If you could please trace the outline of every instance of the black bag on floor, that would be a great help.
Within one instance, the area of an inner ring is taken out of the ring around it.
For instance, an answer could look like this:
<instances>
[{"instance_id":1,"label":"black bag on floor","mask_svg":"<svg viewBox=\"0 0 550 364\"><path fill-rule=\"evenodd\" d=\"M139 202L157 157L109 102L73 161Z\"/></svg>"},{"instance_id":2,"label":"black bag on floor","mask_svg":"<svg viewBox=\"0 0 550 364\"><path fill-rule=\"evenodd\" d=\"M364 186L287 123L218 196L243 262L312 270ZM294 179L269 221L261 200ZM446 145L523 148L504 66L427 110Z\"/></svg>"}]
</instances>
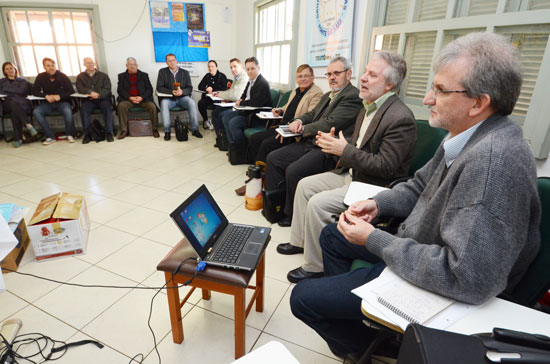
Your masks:
<instances>
[{"instance_id":1,"label":"black bag on floor","mask_svg":"<svg viewBox=\"0 0 550 364\"><path fill-rule=\"evenodd\" d=\"M220 151L228 151L229 147L229 145L226 134L225 129L218 129L220 130L216 130L216 142L217 146Z\"/></svg>"},{"instance_id":2,"label":"black bag on floor","mask_svg":"<svg viewBox=\"0 0 550 364\"><path fill-rule=\"evenodd\" d=\"M233 165L248 164L247 157L246 159L247 151L247 143L233 143L229 145L229 152L228 156L229 162Z\"/></svg>"},{"instance_id":3,"label":"black bag on floor","mask_svg":"<svg viewBox=\"0 0 550 364\"><path fill-rule=\"evenodd\" d=\"M89 134L92 141L99 142L103 141L106 139L106 135L105 130L101 124L97 119L93 119L90 126L89 130Z\"/></svg>"},{"instance_id":4,"label":"black bag on floor","mask_svg":"<svg viewBox=\"0 0 550 364\"><path fill-rule=\"evenodd\" d=\"M188 134L189 130L185 124L180 120L179 116L176 116L174 123L175 132L176 136L176 139L181 142L182 141L187 141L188 139Z\"/></svg>"},{"instance_id":5,"label":"black bag on floor","mask_svg":"<svg viewBox=\"0 0 550 364\"><path fill-rule=\"evenodd\" d=\"M269 222L274 223L278 222L285 216L284 211L286 192L286 188L279 188L272 190L262 190L263 203L263 207L262 214Z\"/></svg>"}]
</instances>

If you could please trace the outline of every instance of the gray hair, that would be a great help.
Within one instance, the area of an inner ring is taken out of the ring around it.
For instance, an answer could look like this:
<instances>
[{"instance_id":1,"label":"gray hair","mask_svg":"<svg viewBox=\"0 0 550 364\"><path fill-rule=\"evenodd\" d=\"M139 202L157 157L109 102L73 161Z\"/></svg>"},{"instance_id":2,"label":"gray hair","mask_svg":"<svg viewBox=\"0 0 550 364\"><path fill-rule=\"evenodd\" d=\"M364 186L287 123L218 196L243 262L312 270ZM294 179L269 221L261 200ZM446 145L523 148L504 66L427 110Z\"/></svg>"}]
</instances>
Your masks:
<instances>
[{"instance_id":1,"label":"gray hair","mask_svg":"<svg viewBox=\"0 0 550 364\"><path fill-rule=\"evenodd\" d=\"M511 114L519 96L523 79L520 62L517 51L504 36L490 33L470 33L451 42L438 55L434 64L434 69L436 73L442 68L455 62L462 57L471 61L468 73L461 82L469 97L473 98L485 94L489 95L491 105L495 112L504 115Z\"/></svg>"},{"instance_id":2,"label":"gray hair","mask_svg":"<svg viewBox=\"0 0 550 364\"><path fill-rule=\"evenodd\" d=\"M340 62L343 64L346 71L351 69L352 67L352 65L350 61L346 58L342 56L338 56L336 57L331 59L329 64L332 64L336 62Z\"/></svg>"},{"instance_id":3,"label":"gray hair","mask_svg":"<svg viewBox=\"0 0 550 364\"><path fill-rule=\"evenodd\" d=\"M137 60L133 57L128 57L126 61L126 65L129 61L133 61L137 63Z\"/></svg>"},{"instance_id":4,"label":"gray hair","mask_svg":"<svg viewBox=\"0 0 550 364\"><path fill-rule=\"evenodd\" d=\"M389 66L384 69L383 73L386 81L386 85L393 84L392 91L398 90L407 73L407 67L406 62L403 57L399 54L387 51L382 50L375 53L374 52L373 59L381 59L385 61Z\"/></svg>"}]
</instances>

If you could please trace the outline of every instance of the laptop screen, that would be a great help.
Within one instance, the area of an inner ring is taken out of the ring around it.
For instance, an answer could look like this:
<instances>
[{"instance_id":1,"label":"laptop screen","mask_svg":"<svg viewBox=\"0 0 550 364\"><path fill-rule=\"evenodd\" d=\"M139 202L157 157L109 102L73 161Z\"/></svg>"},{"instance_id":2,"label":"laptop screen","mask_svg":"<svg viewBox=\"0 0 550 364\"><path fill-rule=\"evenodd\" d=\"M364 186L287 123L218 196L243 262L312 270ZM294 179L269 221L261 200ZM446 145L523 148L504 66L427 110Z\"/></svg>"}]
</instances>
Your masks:
<instances>
[{"instance_id":1,"label":"laptop screen","mask_svg":"<svg viewBox=\"0 0 550 364\"><path fill-rule=\"evenodd\" d=\"M199 188L177 208L173 211L170 215L202 259L207 255L209 249L215 242L228 224L228 222L226 218L208 190L204 184Z\"/></svg>"},{"instance_id":2,"label":"laptop screen","mask_svg":"<svg viewBox=\"0 0 550 364\"><path fill-rule=\"evenodd\" d=\"M181 218L189 228L203 248L210 238L215 232L221 223L221 221L208 201L205 195L201 193L185 208L180 213Z\"/></svg>"}]
</instances>

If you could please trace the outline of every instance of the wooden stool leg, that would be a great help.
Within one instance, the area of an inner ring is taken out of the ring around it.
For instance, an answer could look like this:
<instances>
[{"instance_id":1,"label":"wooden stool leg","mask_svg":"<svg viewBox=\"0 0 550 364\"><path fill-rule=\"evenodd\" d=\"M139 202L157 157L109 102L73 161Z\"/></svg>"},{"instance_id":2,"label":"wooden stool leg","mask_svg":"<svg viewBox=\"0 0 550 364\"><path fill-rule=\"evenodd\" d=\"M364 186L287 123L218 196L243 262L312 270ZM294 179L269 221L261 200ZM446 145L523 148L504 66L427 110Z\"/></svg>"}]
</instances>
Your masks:
<instances>
[{"instance_id":1,"label":"wooden stool leg","mask_svg":"<svg viewBox=\"0 0 550 364\"><path fill-rule=\"evenodd\" d=\"M263 312L264 306L264 291L265 269L265 253L264 253L257 267L256 272L256 288L258 291L258 295L256 299L256 312Z\"/></svg>"},{"instance_id":2,"label":"wooden stool leg","mask_svg":"<svg viewBox=\"0 0 550 364\"><path fill-rule=\"evenodd\" d=\"M245 288L240 289L236 289L234 300L234 306L235 328L235 359L239 358L245 354L245 292Z\"/></svg>"},{"instance_id":3,"label":"wooden stool leg","mask_svg":"<svg viewBox=\"0 0 550 364\"><path fill-rule=\"evenodd\" d=\"M172 330L173 342L176 343L181 344L184 338L180 305L179 292L177 288L177 283L172 280L172 274L165 271L165 277L167 284L167 295L169 307L170 318Z\"/></svg>"},{"instance_id":4,"label":"wooden stool leg","mask_svg":"<svg viewBox=\"0 0 550 364\"><path fill-rule=\"evenodd\" d=\"M210 300L211 296L211 291L204 289L202 289L202 298L205 300Z\"/></svg>"}]
</instances>

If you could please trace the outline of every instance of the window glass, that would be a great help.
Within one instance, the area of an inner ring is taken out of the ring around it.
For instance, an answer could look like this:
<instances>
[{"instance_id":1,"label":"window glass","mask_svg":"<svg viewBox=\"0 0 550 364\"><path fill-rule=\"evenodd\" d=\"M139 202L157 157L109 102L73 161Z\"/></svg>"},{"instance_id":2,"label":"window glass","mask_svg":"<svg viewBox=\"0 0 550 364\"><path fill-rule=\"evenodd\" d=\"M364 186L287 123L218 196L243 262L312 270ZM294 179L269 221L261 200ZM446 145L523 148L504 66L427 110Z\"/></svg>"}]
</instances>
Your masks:
<instances>
[{"instance_id":1,"label":"window glass","mask_svg":"<svg viewBox=\"0 0 550 364\"><path fill-rule=\"evenodd\" d=\"M447 11L448 0L421 0L421 2L417 21L426 21L433 20L444 19Z\"/></svg>"},{"instance_id":2,"label":"window glass","mask_svg":"<svg viewBox=\"0 0 550 364\"><path fill-rule=\"evenodd\" d=\"M31 30L32 39L33 43L53 43L53 39L52 32L50 25L49 15L47 11L28 11L28 17Z\"/></svg>"},{"instance_id":3,"label":"window glass","mask_svg":"<svg viewBox=\"0 0 550 364\"><path fill-rule=\"evenodd\" d=\"M408 0L387 0L387 4L385 18L385 25L401 24L405 23L408 7Z\"/></svg>"},{"instance_id":4,"label":"window glass","mask_svg":"<svg viewBox=\"0 0 550 364\"><path fill-rule=\"evenodd\" d=\"M436 36L436 32L419 33L407 35L405 49L405 57L408 67L408 74L405 95L407 98L416 99L421 101L425 96L428 84Z\"/></svg>"}]
</instances>

